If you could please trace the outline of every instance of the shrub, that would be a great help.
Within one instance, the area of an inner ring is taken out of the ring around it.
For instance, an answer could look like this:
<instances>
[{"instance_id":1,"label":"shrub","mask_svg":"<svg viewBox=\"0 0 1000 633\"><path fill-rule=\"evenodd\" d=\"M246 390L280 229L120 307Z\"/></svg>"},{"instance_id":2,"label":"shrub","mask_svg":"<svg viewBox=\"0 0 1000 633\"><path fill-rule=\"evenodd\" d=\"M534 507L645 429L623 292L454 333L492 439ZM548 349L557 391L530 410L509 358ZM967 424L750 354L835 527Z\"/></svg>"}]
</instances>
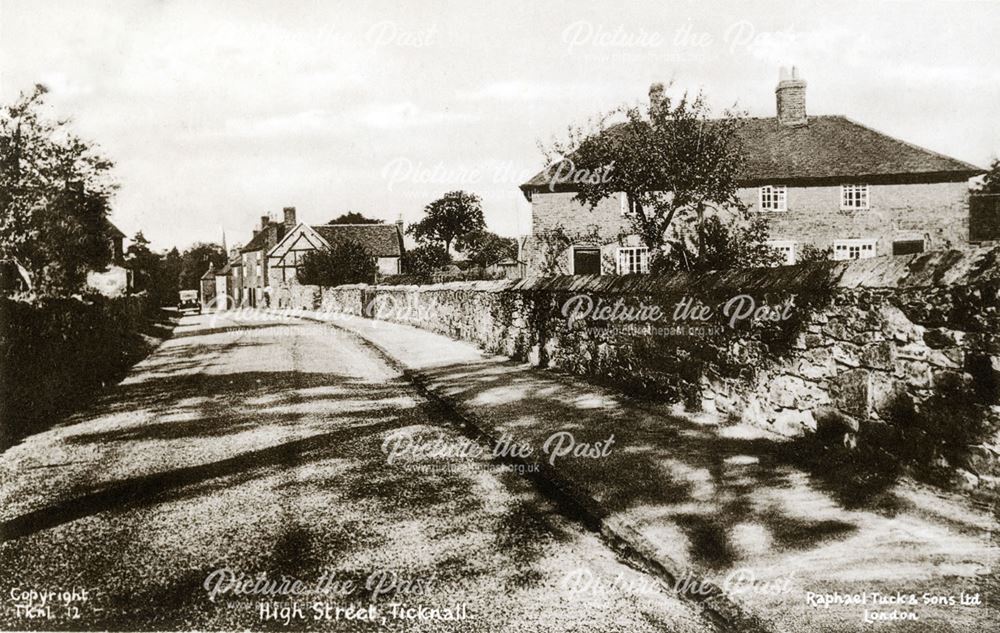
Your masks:
<instances>
[{"instance_id":1,"label":"shrub","mask_svg":"<svg viewBox=\"0 0 1000 633\"><path fill-rule=\"evenodd\" d=\"M425 244L405 252L402 258L402 268L405 274L422 275L431 273L451 262L451 257L444 247L438 244Z\"/></svg>"},{"instance_id":2,"label":"shrub","mask_svg":"<svg viewBox=\"0 0 1000 633\"><path fill-rule=\"evenodd\" d=\"M358 283L374 283L377 269L374 257L370 255L363 245L353 241L342 241L334 244L330 250L320 250L307 253L298 271L299 283L308 285L333 286Z\"/></svg>"},{"instance_id":3,"label":"shrub","mask_svg":"<svg viewBox=\"0 0 1000 633\"><path fill-rule=\"evenodd\" d=\"M19 438L44 429L65 413L91 397L102 385L119 379L128 367L144 355L147 349L139 333L145 318L145 296L113 298L94 297L87 300L44 298L31 303L6 299L0 301L0 451Z\"/></svg>"}]
</instances>

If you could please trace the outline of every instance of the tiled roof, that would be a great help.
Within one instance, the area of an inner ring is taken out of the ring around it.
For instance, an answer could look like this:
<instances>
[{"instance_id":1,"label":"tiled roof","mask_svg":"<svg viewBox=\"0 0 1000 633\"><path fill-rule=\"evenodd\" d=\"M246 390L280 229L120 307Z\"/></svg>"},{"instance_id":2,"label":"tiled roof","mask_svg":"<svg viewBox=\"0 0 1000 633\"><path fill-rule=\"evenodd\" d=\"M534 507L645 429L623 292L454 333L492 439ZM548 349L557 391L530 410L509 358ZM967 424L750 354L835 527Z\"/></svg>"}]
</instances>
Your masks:
<instances>
[{"instance_id":1,"label":"tiled roof","mask_svg":"<svg viewBox=\"0 0 1000 633\"><path fill-rule=\"evenodd\" d=\"M743 185L752 186L767 183L785 184L832 183L858 179L873 183L884 182L943 182L964 180L986 171L974 165L895 139L842 116L808 116L808 124L799 126L780 125L776 118L747 118L740 132L744 145L747 162L741 180ZM525 192L548 187L550 179L546 169L521 186ZM555 189L572 191L572 185Z\"/></svg>"},{"instance_id":2,"label":"tiled roof","mask_svg":"<svg viewBox=\"0 0 1000 633\"><path fill-rule=\"evenodd\" d=\"M331 246L340 242L351 241L359 243L364 246L366 251L374 257L399 257L402 253L402 239L396 224L329 224L327 225L314 225L310 227L324 238Z\"/></svg>"},{"instance_id":3,"label":"tiled roof","mask_svg":"<svg viewBox=\"0 0 1000 633\"><path fill-rule=\"evenodd\" d=\"M266 247L267 231L265 230L259 230L253 237L241 250L241 252L250 252L262 250Z\"/></svg>"}]
</instances>

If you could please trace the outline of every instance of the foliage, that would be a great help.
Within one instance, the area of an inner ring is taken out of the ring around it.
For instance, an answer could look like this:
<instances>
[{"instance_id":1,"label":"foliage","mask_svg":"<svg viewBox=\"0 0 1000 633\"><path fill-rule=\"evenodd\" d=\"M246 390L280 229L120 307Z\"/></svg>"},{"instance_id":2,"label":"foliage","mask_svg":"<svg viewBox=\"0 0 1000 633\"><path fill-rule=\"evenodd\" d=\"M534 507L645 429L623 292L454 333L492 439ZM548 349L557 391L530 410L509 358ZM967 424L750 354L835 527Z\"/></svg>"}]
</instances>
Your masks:
<instances>
[{"instance_id":1,"label":"foliage","mask_svg":"<svg viewBox=\"0 0 1000 633\"><path fill-rule=\"evenodd\" d=\"M0 394L0 452L18 438L44 429L59 420L59 416L91 398L104 385L119 379L128 367L149 351L139 332L145 325L145 299L141 296L109 298L97 296L84 301L79 299L42 297L30 302L0 299Z\"/></svg>"},{"instance_id":2,"label":"foliage","mask_svg":"<svg viewBox=\"0 0 1000 633\"><path fill-rule=\"evenodd\" d=\"M368 253L364 246L354 241L345 240L334 244L330 250L312 251L306 254L298 271L298 278L300 283L308 285L333 286L357 283L374 283L377 269L374 257Z\"/></svg>"},{"instance_id":3,"label":"foliage","mask_svg":"<svg viewBox=\"0 0 1000 633\"><path fill-rule=\"evenodd\" d=\"M802 245L797 254L796 259L796 263L801 264L828 261L832 259L832 247L828 246L824 248L820 248L808 243Z\"/></svg>"},{"instance_id":4,"label":"foliage","mask_svg":"<svg viewBox=\"0 0 1000 633\"><path fill-rule=\"evenodd\" d=\"M660 85L650 91L650 102L644 111L637 107L620 108L599 117L586 126L570 127L568 140L555 142L545 151L555 186L571 179L577 188L575 199L593 209L600 201L623 192L627 196L628 218L634 232L650 250L651 263L665 255L670 237L668 233L677 219L688 215L697 228L705 223L709 211L724 213L745 208L737 196L739 175L744 165L743 151L738 132L745 116L741 113L726 111L722 118L714 120L701 92L692 97L686 93L677 100L667 96ZM710 256L711 252L703 252L706 233L699 228L695 232L694 247L687 249L688 269L703 269L702 259ZM626 121L612 124L615 118L623 115Z\"/></svg>"},{"instance_id":5,"label":"foliage","mask_svg":"<svg viewBox=\"0 0 1000 633\"><path fill-rule=\"evenodd\" d=\"M425 217L421 220L407 228L407 232L423 245L429 242L441 242L446 251L450 252L451 245L456 238L470 232L485 229L485 222L479 196L463 191L450 191L440 198L428 204L424 209Z\"/></svg>"},{"instance_id":6,"label":"foliage","mask_svg":"<svg viewBox=\"0 0 1000 633\"><path fill-rule=\"evenodd\" d=\"M362 214L354 211L350 211L329 221L328 224L384 224L382 220L368 218Z\"/></svg>"},{"instance_id":7,"label":"foliage","mask_svg":"<svg viewBox=\"0 0 1000 633\"><path fill-rule=\"evenodd\" d=\"M487 230L475 230L460 236L456 241L456 250L466 254L469 261L478 266L485 267L496 264L506 259L516 259L518 253L516 239L499 236Z\"/></svg>"},{"instance_id":8,"label":"foliage","mask_svg":"<svg viewBox=\"0 0 1000 633\"><path fill-rule=\"evenodd\" d=\"M47 296L64 296L82 291L89 270L103 270L111 260L111 233L107 217L109 202L117 186L109 176L113 163L97 153L94 147L69 131L67 120L48 120L43 114L45 87L37 84L31 93L21 95L16 102L0 111L0 258L18 263L31 273L36 294Z\"/></svg>"},{"instance_id":9,"label":"foliage","mask_svg":"<svg viewBox=\"0 0 1000 633\"><path fill-rule=\"evenodd\" d=\"M198 242L185 250L180 259L180 271L178 284L180 290L191 289L200 289L200 278L208 269L210 265L217 269L223 267L227 260L227 255L220 245Z\"/></svg>"},{"instance_id":10,"label":"foliage","mask_svg":"<svg viewBox=\"0 0 1000 633\"><path fill-rule=\"evenodd\" d=\"M405 274L428 274L434 272L447 265L451 262L451 256L443 246L431 243L422 245L404 252L402 258L402 269Z\"/></svg>"},{"instance_id":11,"label":"foliage","mask_svg":"<svg viewBox=\"0 0 1000 633\"><path fill-rule=\"evenodd\" d=\"M179 283L182 267L181 255L175 247L163 255L149 249L149 242L140 230L135 235L126 251L126 266L132 273L133 291L138 292L147 292L150 307L156 308L167 305L175 305L178 299Z\"/></svg>"},{"instance_id":12,"label":"foliage","mask_svg":"<svg viewBox=\"0 0 1000 633\"><path fill-rule=\"evenodd\" d=\"M993 160L991 164L990 169L985 176L981 193L996 194L1000 194L1000 158Z\"/></svg>"},{"instance_id":13,"label":"foliage","mask_svg":"<svg viewBox=\"0 0 1000 633\"><path fill-rule=\"evenodd\" d=\"M599 228L595 225L580 231L569 231L560 223L550 229L535 234L533 238L538 246L536 250L541 253L540 272L543 276L552 276L569 274L565 252L574 244L591 244L599 247L605 241L601 238Z\"/></svg>"},{"instance_id":14,"label":"foliage","mask_svg":"<svg viewBox=\"0 0 1000 633\"><path fill-rule=\"evenodd\" d=\"M748 214L741 219L728 215L710 214L698 223L693 216L681 216L683 221L690 224L690 230L675 231L664 256L652 261L652 273L676 270L722 270L736 268L766 267L780 264L783 260L781 253L766 244L769 233L768 219L758 214Z\"/></svg>"}]
</instances>

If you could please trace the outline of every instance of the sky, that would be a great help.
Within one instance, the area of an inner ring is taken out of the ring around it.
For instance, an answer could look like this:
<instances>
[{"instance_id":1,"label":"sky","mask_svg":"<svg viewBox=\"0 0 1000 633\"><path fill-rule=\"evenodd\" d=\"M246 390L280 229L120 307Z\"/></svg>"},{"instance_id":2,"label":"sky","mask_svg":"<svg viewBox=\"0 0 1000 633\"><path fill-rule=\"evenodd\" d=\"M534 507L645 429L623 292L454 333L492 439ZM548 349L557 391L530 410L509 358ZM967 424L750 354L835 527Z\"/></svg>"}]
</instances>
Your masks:
<instances>
[{"instance_id":1,"label":"sky","mask_svg":"<svg viewBox=\"0 0 1000 633\"><path fill-rule=\"evenodd\" d=\"M717 111L734 105L754 116L774 116L774 91L780 67L795 65L807 83L808 114L841 114L906 141L986 167L1000 151L1000 1L861 2L658 0L648 2L422 1L412 2L165 0L89 1L0 0L0 103L9 103L38 82L48 86L51 116L71 117L73 129L114 161L119 188L111 218L128 236L141 229L156 248L185 247L196 241L246 242L262 216L295 205L299 220L317 225L350 210L388 221L417 221L425 205L449 190L464 189L481 195L488 228L507 236L530 232L530 206L517 187L545 165L539 146L603 111L644 100L651 82L671 83L671 92L702 90Z\"/></svg>"}]
</instances>

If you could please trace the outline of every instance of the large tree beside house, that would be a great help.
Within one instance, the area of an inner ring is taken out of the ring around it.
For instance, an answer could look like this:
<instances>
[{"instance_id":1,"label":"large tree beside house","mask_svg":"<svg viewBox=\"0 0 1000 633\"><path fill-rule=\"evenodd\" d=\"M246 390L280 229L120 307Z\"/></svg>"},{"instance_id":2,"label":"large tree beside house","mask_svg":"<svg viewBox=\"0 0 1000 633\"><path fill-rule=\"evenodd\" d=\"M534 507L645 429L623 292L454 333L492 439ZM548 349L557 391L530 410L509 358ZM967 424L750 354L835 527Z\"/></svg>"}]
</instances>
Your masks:
<instances>
[{"instance_id":1,"label":"large tree beside house","mask_svg":"<svg viewBox=\"0 0 1000 633\"><path fill-rule=\"evenodd\" d=\"M45 87L38 84L30 93L22 94L14 104L0 109L0 258L28 271L35 294L66 295L84 290L89 272L103 270L120 255L120 232L108 220L109 202L117 186L111 175L113 163L98 152L94 146L73 134L66 121L51 119L45 115Z\"/></svg>"},{"instance_id":2,"label":"large tree beside house","mask_svg":"<svg viewBox=\"0 0 1000 633\"><path fill-rule=\"evenodd\" d=\"M409 226L408 231L419 243L440 242L449 253L453 242L461 236L471 232L485 229L485 222L479 196L463 191L451 191L424 207L424 217L418 222Z\"/></svg>"},{"instance_id":3,"label":"large tree beside house","mask_svg":"<svg viewBox=\"0 0 1000 633\"><path fill-rule=\"evenodd\" d=\"M646 108L626 107L602 115L588 125L571 127L567 139L554 142L547 152L553 187L565 180L576 185L575 199L591 209L606 199L621 196L631 231L648 249L649 267L695 269L726 264L765 265L775 260L775 252L766 245L767 227L749 217L738 195L739 177L745 163L739 130L744 118L740 112L727 111L722 118L714 119L703 94L685 94L675 99L668 95L662 84L653 84ZM744 256L738 260L718 257L714 248L719 242L738 243Z\"/></svg>"},{"instance_id":4,"label":"large tree beside house","mask_svg":"<svg viewBox=\"0 0 1000 633\"><path fill-rule=\"evenodd\" d=\"M217 244L198 242L184 251L180 258L180 268L178 281L180 290L199 288L200 279L209 267L216 269L220 268L225 264L227 257L225 252L221 246Z\"/></svg>"},{"instance_id":5,"label":"large tree beside house","mask_svg":"<svg viewBox=\"0 0 1000 633\"><path fill-rule=\"evenodd\" d=\"M358 212L353 211L349 211L330 220L327 224L382 224L385 223L381 220L369 218Z\"/></svg>"}]
</instances>

